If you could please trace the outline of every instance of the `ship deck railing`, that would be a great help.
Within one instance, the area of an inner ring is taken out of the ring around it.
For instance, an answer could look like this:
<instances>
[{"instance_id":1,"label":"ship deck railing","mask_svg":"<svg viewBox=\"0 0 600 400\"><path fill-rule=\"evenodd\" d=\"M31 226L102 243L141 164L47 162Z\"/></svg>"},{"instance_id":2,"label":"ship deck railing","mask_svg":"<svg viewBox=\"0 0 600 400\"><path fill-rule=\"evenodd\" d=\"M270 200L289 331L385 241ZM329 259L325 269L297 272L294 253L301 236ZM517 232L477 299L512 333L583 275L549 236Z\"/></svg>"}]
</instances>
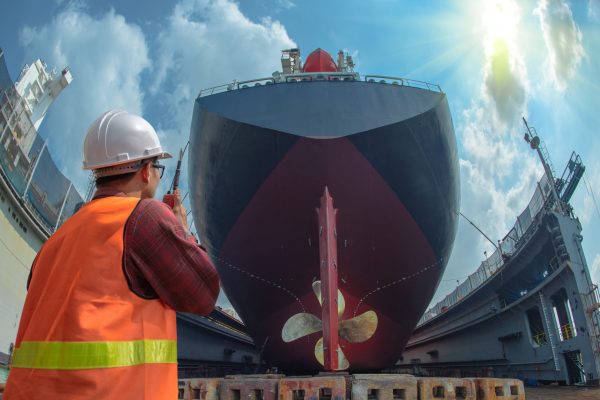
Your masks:
<instances>
[{"instance_id":1,"label":"ship deck railing","mask_svg":"<svg viewBox=\"0 0 600 400\"><path fill-rule=\"evenodd\" d=\"M242 81L237 81L201 90L198 97L203 97L224 92L235 90L240 90L249 88L277 84L318 81L329 81L346 82L355 81L382 84L387 84L397 86L405 86L443 93L442 89L439 85L417 80L399 77L395 77L382 75L367 75L361 76L357 73L349 72L317 72L315 73L280 74L273 77L267 77Z\"/></svg>"},{"instance_id":2,"label":"ship deck railing","mask_svg":"<svg viewBox=\"0 0 600 400\"><path fill-rule=\"evenodd\" d=\"M452 308L492 279L510 257L518 251L531 237L535 232L539 215L552 207L554 203L550 192L550 188L546 174L538 183L533 196L524 211L518 216L517 220L506 236L500 241L497 249L486 259L482 262L475 272L470 275L454 290L441 301L426 311L417 324L418 327L446 313Z\"/></svg>"}]
</instances>

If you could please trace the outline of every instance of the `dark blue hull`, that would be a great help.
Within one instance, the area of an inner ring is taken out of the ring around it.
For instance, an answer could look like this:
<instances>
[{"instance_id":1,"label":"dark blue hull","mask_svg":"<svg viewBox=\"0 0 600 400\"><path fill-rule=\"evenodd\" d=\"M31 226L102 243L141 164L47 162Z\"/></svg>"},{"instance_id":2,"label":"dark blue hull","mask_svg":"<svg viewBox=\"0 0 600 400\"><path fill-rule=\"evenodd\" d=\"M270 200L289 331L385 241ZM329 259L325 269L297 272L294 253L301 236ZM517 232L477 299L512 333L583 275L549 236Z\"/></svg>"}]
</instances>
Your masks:
<instances>
[{"instance_id":1,"label":"dark blue hull","mask_svg":"<svg viewBox=\"0 0 600 400\"><path fill-rule=\"evenodd\" d=\"M220 271L226 293L247 326L257 346L265 343L264 356L270 364L298 371L314 371L321 368L315 357L314 345L321 336L319 332L289 343L282 341L282 327L293 314L307 312L320 317L321 308L311 288L312 282L319 277L318 233L315 210L326 185L338 211L339 286L347 305L341 320L350 319L370 309L377 314L378 325L374 335L363 343L340 342L353 371L389 367L398 359L413 329L433 295L450 254L456 231L459 202L458 162L453 128L446 98L443 93L405 86L363 82L323 82L284 83L236 90L197 98L191 130L190 170L192 205L199 233Z\"/></svg>"}]
</instances>

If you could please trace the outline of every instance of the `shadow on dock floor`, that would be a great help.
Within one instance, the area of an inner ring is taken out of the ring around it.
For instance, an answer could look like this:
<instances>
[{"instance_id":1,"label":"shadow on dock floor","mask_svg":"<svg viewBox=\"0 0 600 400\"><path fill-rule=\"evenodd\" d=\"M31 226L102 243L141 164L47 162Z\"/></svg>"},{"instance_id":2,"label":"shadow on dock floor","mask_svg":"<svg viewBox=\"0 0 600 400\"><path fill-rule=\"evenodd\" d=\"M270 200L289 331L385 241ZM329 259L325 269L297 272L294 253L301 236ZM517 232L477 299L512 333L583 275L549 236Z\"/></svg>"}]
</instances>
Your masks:
<instances>
[{"instance_id":1,"label":"shadow on dock floor","mask_svg":"<svg viewBox=\"0 0 600 400\"><path fill-rule=\"evenodd\" d=\"M600 399L600 388L564 386L549 386L545 387L526 387L525 390L527 400L583 400L592 399L596 400Z\"/></svg>"}]
</instances>

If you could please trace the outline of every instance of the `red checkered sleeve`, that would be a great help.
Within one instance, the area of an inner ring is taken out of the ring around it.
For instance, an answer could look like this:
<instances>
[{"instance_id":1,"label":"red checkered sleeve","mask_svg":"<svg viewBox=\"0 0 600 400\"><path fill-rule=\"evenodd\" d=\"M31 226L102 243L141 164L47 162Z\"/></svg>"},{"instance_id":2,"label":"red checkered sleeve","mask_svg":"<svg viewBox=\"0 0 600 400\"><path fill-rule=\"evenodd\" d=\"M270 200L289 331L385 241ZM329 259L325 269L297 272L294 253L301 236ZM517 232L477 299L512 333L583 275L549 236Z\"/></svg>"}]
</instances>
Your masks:
<instances>
[{"instance_id":1,"label":"red checkered sleeve","mask_svg":"<svg viewBox=\"0 0 600 400\"><path fill-rule=\"evenodd\" d=\"M209 314L213 309L219 293L220 284L218 274L207 254L197 243L194 237L188 234L168 206L154 199L145 199L140 201L127 222L125 227L123 269L130 289L140 297L148 299L159 299L175 310L203 315Z\"/></svg>"}]
</instances>

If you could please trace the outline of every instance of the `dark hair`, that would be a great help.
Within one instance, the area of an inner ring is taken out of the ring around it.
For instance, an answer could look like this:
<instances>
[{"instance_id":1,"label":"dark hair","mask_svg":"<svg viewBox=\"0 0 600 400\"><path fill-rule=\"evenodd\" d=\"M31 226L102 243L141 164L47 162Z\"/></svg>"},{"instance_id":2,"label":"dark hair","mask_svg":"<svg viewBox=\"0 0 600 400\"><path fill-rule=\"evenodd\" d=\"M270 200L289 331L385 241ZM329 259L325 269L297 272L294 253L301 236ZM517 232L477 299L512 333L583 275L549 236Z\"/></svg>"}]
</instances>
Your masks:
<instances>
[{"instance_id":1,"label":"dark hair","mask_svg":"<svg viewBox=\"0 0 600 400\"><path fill-rule=\"evenodd\" d=\"M99 177L95 179L95 183L96 187L101 187L106 186L109 184L117 182L122 182L122 183L126 182L132 178L137 172L138 171L133 171L135 172L130 172L128 173L109 176Z\"/></svg>"},{"instance_id":2,"label":"dark hair","mask_svg":"<svg viewBox=\"0 0 600 400\"><path fill-rule=\"evenodd\" d=\"M153 163L158 159L158 157L155 157L142 160L141 165L138 170L121 174L109 176L99 177L95 179L95 183L96 187L100 187L117 182L124 183L128 181L138 172L145 167L146 164Z\"/></svg>"}]
</instances>

